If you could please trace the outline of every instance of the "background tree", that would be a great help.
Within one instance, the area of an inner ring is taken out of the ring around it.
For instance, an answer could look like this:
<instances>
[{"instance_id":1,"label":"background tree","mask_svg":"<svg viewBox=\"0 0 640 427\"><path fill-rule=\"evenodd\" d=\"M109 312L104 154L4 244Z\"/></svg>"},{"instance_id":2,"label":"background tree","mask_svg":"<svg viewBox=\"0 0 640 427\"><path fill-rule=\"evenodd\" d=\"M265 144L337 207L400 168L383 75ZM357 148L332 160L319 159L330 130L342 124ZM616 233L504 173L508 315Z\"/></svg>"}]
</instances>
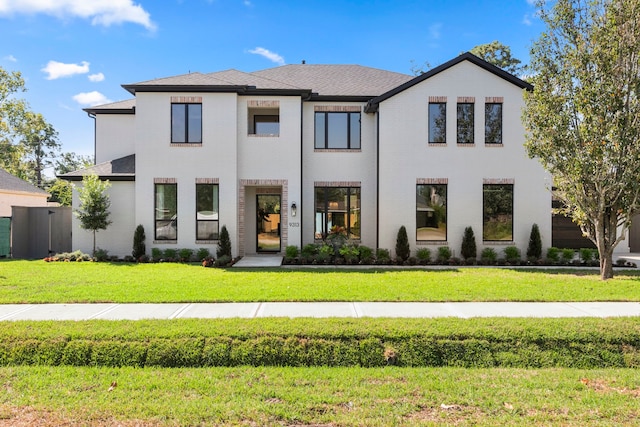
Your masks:
<instances>
[{"instance_id":1,"label":"background tree","mask_svg":"<svg viewBox=\"0 0 640 427\"><path fill-rule=\"evenodd\" d=\"M503 44L498 41L494 41L490 43L478 45L471 49L469 52L492 64L514 75L520 75L524 70L520 60L512 56L510 47Z\"/></svg>"},{"instance_id":2,"label":"background tree","mask_svg":"<svg viewBox=\"0 0 640 427\"><path fill-rule=\"evenodd\" d=\"M21 178L23 171L20 167L20 161L22 154L20 148L12 143L15 132L15 125L24 114L27 109L26 101L16 98L16 94L26 91L25 90L24 80L19 72L8 72L0 66L0 167L12 174Z\"/></svg>"},{"instance_id":3,"label":"background tree","mask_svg":"<svg viewBox=\"0 0 640 427\"><path fill-rule=\"evenodd\" d=\"M74 212L80 221L82 229L93 231L93 250L92 255L95 255L96 247L96 232L100 230L104 230L112 223L109 219L110 211L109 213L110 201L106 191L110 186L109 181L102 181L95 175L87 175L83 177L82 186L78 190L80 205L78 209Z\"/></svg>"},{"instance_id":4,"label":"background tree","mask_svg":"<svg viewBox=\"0 0 640 427\"><path fill-rule=\"evenodd\" d=\"M54 166L54 161L61 149L61 145L58 139L58 134L51 124L47 123L41 114L27 111L20 122L17 126L17 131L19 135L19 139L22 149L22 167L26 169L26 179L38 187L44 189L45 185L43 178L43 171L47 168Z\"/></svg>"},{"instance_id":5,"label":"background tree","mask_svg":"<svg viewBox=\"0 0 640 427\"><path fill-rule=\"evenodd\" d=\"M553 175L556 197L564 203L563 213L571 217L581 228L584 235L594 242L600 254L600 271L602 280L613 277L612 251L623 239L632 219L640 210L640 98L640 9L636 0L558 0L551 10L546 10L543 2L539 3L540 15L548 27L531 50L531 81L536 89L525 94L523 119L528 131L526 145L530 156L538 158L546 169Z\"/></svg>"},{"instance_id":6,"label":"background tree","mask_svg":"<svg viewBox=\"0 0 640 427\"><path fill-rule=\"evenodd\" d=\"M61 175L70 172L87 168L94 164L92 156L77 155L75 152L64 152L55 159L55 171L57 175ZM56 202L63 206L72 206L72 184L66 180L57 178L48 184L46 189L51 195L49 201Z\"/></svg>"}]
</instances>

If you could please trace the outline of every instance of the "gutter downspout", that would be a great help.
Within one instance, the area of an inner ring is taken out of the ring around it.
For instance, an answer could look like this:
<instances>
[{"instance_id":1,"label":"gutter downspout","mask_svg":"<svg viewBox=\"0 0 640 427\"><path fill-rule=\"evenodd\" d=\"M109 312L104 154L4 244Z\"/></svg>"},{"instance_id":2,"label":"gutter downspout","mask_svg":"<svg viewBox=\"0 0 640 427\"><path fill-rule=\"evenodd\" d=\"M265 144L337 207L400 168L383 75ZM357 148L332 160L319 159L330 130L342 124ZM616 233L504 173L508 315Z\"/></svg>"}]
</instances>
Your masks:
<instances>
[{"instance_id":1,"label":"gutter downspout","mask_svg":"<svg viewBox=\"0 0 640 427\"><path fill-rule=\"evenodd\" d=\"M88 117L92 118L94 121L94 165L98 164L97 163L96 156L97 158L96 152L97 154L97 126L96 115L92 113L88 112Z\"/></svg>"},{"instance_id":2,"label":"gutter downspout","mask_svg":"<svg viewBox=\"0 0 640 427\"><path fill-rule=\"evenodd\" d=\"M304 230L304 193L304 127L304 103L310 100L313 94L310 91L305 98L301 96L301 102L300 111L301 115L300 120L300 200L298 208L298 213L300 225L300 250L304 246L303 242Z\"/></svg>"},{"instance_id":3,"label":"gutter downspout","mask_svg":"<svg viewBox=\"0 0 640 427\"><path fill-rule=\"evenodd\" d=\"M379 209L380 203L379 204L380 194L379 188L380 184L380 139L379 135L380 129L380 114L379 109L376 113L376 251L379 247L379 241L380 219Z\"/></svg>"}]
</instances>

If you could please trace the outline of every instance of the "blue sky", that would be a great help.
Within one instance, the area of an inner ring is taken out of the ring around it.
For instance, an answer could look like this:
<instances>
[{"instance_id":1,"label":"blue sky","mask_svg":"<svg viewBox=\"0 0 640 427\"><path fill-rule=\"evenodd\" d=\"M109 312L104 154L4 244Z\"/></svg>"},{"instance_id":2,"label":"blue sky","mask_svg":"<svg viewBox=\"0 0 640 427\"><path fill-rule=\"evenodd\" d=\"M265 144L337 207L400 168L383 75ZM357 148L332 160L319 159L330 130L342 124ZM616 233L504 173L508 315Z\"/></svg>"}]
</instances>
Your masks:
<instances>
[{"instance_id":1,"label":"blue sky","mask_svg":"<svg viewBox=\"0 0 640 427\"><path fill-rule=\"evenodd\" d=\"M527 63L531 44L543 29L531 0L485 1L407 0L341 1L289 0L0 0L0 66L9 71L21 71L29 91L21 95L57 129L64 150L86 155L93 155L93 121L81 110L92 105L131 98L120 85L196 71L211 72L233 68L247 72L303 61L315 64L357 64L410 74L413 65L420 65L427 61L434 67L477 45L497 40L510 47L514 56Z\"/></svg>"}]
</instances>

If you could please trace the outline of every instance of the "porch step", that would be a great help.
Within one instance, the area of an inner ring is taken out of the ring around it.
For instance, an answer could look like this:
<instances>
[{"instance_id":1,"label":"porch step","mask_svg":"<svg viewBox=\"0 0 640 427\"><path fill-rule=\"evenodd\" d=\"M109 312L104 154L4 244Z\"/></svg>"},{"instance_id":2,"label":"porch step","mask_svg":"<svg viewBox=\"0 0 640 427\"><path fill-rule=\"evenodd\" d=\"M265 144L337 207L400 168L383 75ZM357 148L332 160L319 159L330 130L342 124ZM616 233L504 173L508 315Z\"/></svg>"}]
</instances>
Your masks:
<instances>
[{"instance_id":1,"label":"porch step","mask_svg":"<svg viewBox=\"0 0 640 427\"><path fill-rule=\"evenodd\" d=\"M266 267L277 267L281 266L283 258L282 256L268 255L251 255L247 256L244 256L240 261L233 265L233 267L247 268Z\"/></svg>"}]
</instances>

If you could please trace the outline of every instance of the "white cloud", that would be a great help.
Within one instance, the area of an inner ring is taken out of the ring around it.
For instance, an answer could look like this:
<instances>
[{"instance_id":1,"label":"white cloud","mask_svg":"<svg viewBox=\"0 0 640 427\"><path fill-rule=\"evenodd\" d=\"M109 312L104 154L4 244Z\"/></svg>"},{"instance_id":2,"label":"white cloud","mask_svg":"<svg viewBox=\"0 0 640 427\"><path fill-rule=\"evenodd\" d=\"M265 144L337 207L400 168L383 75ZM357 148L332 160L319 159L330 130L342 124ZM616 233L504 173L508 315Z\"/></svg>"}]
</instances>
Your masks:
<instances>
[{"instance_id":1,"label":"white cloud","mask_svg":"<svg viewBox=\"0 0 640 427\"><path fill-rule=\"evenodd\" d=\"M285 62L284 58L280 55L276 53L272 52L267 49L261 47L257 47L254 49L249 51L249 53L254 54L260 55L279 65L283 65L286 63Z\"/></svg>"},{"instance_id":2,"label":"white cloud","mask_svg":"<svg viewBox=\"0 0 640 427\"><path fill-rule=\"evenodd\" d=\"M428 30L429 34L432 39L440 39L441 35L441 31L443 26L442 23L437 23L431 25Z\"/></svg>"},{"instance_id":3,"label":"white cloud","mask_svg":"<svg viewBox=\"0 0 640 427\"><path fill-rule=\"evenodd\" d=\"M56 61L50 60L45 67L40 70L48 74L46 78L48 80L52 80L60 78L69 77L78 74L84 74L89 72L89 63L83 60L81 64L67 64Z\"/></svg>"},{"instance_id":4,"label":"white cloud","mask_svg":"<svg viewBox=\"0 0 640 427\"><path fill-rule=\"evenodd\" d=\"M91 19L92 25L102 25L107 27L113 24L120 24L129 22L141 25L150 30L155 30L156 26L150 19L150 14L139 5L130 0L0 0L0 15L25 14L35 14L42 13L60 18L79 17L85 19Z\"/></svg>"},{"instance_id":5,"label":"white cloud","mask_svg":"<svg viewBox=\"0 0 640 427\"><path fill-rule=\"evenodd\" d=\"M532 22L529 14L525 14L525 16L523 18L522 22L524 25L531 26L532 24Z\"/></svg>"},{"instance_id":6,"label":"white cloud","mask_svg":"<svg viewBox=\"0 0 640 427\"><path fill-rule=\"evenodd\" d=\"M104 74L100 72L98 73L89 75L88 78L91 82L100 82L104 80L105 78Z\"/></svg>"},{"instance_id":7,"label":"white cloud","mask_svg":"<svg viewBox=\"0 0 640 427\"><path fill-rule=\"evenodd\" d=\"M12 55L8 55L4 57L3 58L3 59L11 62L17 62L17 59Z\"/></svg>"},{"instance_id":8,"label":"white cloud","mask_svg":"<svg viewBox=\"0 0 640 427\"><path fill-rule=\"evenodd\" d=\"M83 106L92 106L104 104L111 103L112 101L108 99L105 95L97 91L90 92L80 93L73 96L73 99L79 104Z\"/></svg>"}]
</instances>

